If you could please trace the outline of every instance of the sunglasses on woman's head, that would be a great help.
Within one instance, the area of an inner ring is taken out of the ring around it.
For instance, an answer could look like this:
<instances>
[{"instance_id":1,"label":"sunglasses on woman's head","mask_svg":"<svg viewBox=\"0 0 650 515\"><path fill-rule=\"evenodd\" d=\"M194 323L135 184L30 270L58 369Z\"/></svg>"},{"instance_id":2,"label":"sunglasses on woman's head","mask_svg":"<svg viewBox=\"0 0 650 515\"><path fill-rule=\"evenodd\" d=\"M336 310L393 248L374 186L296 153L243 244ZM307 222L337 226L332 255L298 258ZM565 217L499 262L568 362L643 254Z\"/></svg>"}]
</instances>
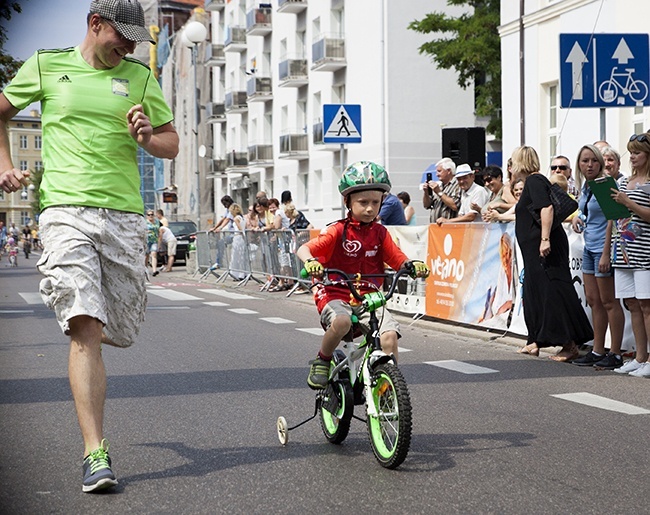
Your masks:
<instances>
[{"instance_id":1,"label":"sunglasses on woman's head","mask_svg":"<svg viewBox=\"0 0 650 515\"><path fill-rule=\"evenodd\" d=\"M647 134L635 134L631 136L629 140L630 142L634 141L645 142L650 142L650 141Z\"/></svg>"}]
</instances>

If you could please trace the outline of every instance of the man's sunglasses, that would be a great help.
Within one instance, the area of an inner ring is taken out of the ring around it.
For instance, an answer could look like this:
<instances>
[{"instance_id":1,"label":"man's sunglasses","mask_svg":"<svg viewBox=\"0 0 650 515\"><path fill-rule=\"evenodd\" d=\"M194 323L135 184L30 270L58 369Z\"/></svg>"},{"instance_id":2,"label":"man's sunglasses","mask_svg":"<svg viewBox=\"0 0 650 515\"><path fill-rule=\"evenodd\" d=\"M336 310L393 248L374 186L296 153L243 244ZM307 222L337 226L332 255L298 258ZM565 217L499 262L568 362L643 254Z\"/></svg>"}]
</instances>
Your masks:
<instances>
[{"instance_id":1,"label":"man's sunglasses","mask_svg":"<svg viewBox=\"0 0 650 515\"><path fill-rule=\"evenodd\" d=\"M645 142L649 142L648 135L646 134L638 134L640 135L635 134L631 136L629 140L630 142L634 141Z\"/></svg>"},{"instance_id":2,"label":"man's sunglasses","mask_svg":"<svg viewBox=\"0 0 650 515\"><path fill-rule=\"evenodd\" d=\"M554 170L558 169L562 171L566 171L568 168L568 166L564 165L551 165L549 169Z\"/></svg>"}]
</instances>

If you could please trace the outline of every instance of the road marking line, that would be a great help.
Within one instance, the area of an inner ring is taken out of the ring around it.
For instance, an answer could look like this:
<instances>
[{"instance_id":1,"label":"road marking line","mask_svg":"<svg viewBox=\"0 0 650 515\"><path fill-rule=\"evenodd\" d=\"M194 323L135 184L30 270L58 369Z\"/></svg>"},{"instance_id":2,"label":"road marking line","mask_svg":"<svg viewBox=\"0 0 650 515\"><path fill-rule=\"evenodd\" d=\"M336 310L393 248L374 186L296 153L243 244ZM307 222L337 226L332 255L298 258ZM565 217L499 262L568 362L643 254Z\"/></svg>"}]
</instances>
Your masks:
<instances>
[{"instance_id":1,"label":"road marking line","mask_svg":"<svg viewBox=\"0 0 650 515\"><path fill-rule=\"evenodd\" d=\"M398 346L398 351L401 352L411 352L412 350L413 349L408 349L401 347Z\"/></svg>"},{"instance_id":2,"label":"road marking line","mask_svg":"<svg viewBox=\"0 0 650 515\"><path fill-rule=\"evenodd\" d=\"M168 300L177 301L202 300L204 300L203 298L172 290L162 289L164 290L148 290L148 293L161 297Z\"/></svg>"},{"instance_id":3,"label":"road marking line","mask_svg":"<svg viewBox=\"0 0 650 515\"><path fill-rule=\"evenodd\" d=\"M258 314L258 312L245 308L233 308L228 310L230 311L237 314Z\"/></svg>"},{"instance_id":4,"label":"road marking line","mask_svg":"<svg viewBox=\"0 0 650 515\"><path fill-rule=\"evenodd\" d=\"M258 300L261 298L248 295L231 292L218 289L199 289L198 292L211 294L228 298L235 300Z\"/></svg>"},{"instance_id":5,"label":"road marking line","mask_svg":"<svg viewBox=\"0 0 650 515\"><path fill-rule=\"evenodd\" d=\"M627 414L631 415L646 414L650 414L650 410L645 409L626 403L585 392L578 392L574 393L550 395L553 397L601 409Z\"/></svg>"},{"instance_id":6,"label":"road marking line","mask_svg":"<svg viewBox=\"0 0 650 515\"><path fill-rule=\"evenodd\" d=\"M30 313L34 313L34 310L0 310L0 314L11 314Z\"/></svg>"},{"instance_id":7,"label":"road marking line","mask_svg":"<svg viewBox=\"0 0 650 515\"><path fill-rule=\"evenodd\" d=\"M155 285L148 283L147 284L147 289L164 289L164 287L159 285Z\"/></svg>"},{"instance_id":8,"label":"road marking line","mask_svg":"<svg viewBox=\"0 0 650 515\"><path fill-rule=\"evenodd\" d=\"M296 328L297 331L299 331L318 336L320 336L324 335L324 330L321 328Z\"/></svg>"},{"instance_id":9,"label":"road marking line","mask_svg":"<svg viewBox=\"0 0 650 515\"><path fill-rule=\"evenodd\" d=\"M28 292L20 293L19 291L19 295L23 298L26 303L32 305L39 304L43 304L43 301L41 296L40 293L36 292Z\"/></svg>"},{"instance_id":10,"label":"road marking line","mask_svg":"<svg viewBox=\"0 0 650 515\"><path fill-rule=\"evenodd\" d=\"M218 301L207 301L203 303L203 304L216 307L220 307L229 306L230 304Z\"/></svg>"},{"instance_id":11,"label":"road marking line","mask_svg":"<svg viewBox=\"0 0 650 515\"><path fill-rule=\"evenodd\" d=\"M423 363L465 374L482 374L497 373L500 371L497 370L479 366L455 360L443 360L439 361L427 361Z\"/></svg>"},{"instance_id":12,"label":"road marking line","mask_svg":"<svg viewBox=\"0 0 650 515\"><path fill-rule=\"evenodd\" d=\"M260 320L268 322L274 324L293 324L297 322L290 320L278 317L263 317L265 318L260 318Z\"/></svg>"},{"instance_id":13,"label":"road marking line","mask_svg":"<svg viewBox=\"0 0 650 515\"><path fill-rule=\"evenodd\" d=\"M186 309L190 309L190 307L188 306L149 306L148 305L147 310L171 310Z\"/></svg>"}]
</instances>

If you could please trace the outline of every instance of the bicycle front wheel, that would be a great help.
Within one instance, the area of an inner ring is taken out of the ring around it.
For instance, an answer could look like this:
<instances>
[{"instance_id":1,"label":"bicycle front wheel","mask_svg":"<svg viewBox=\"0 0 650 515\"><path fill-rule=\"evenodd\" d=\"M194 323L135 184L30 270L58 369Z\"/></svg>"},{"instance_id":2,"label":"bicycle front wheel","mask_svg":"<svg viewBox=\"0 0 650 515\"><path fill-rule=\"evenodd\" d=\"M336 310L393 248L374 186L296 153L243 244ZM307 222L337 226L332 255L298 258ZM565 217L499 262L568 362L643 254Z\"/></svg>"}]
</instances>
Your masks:
<instances>
[{"instance_id":1,"label":"bicycle front wheel","mask_svg":"<svg viewBox=\"0 0 650 515\"><path fill-rule=\"evenodd\" d=\"M376 367L375 372L375 384L372 388L372 398L377 410L377 414L367 416L367 423L368 431L374 455L381 465L386 468L393 469L399 466L405 459L409 451L412 428L412 418L410 398L406 383L400 371L394 364L387 363Z\"/></svg>"}]
</instances>

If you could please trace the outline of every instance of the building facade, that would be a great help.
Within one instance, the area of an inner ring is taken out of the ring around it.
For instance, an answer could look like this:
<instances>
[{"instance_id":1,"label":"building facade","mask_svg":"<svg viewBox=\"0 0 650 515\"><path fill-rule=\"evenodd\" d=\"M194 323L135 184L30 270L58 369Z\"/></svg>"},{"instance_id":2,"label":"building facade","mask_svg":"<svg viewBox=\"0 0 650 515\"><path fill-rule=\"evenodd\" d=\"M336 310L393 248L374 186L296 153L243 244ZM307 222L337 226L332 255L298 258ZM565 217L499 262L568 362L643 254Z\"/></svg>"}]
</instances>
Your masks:
<instances>
[{"instance_id":1,"label":"building facade","mask_svg":"<svg viewBox=\"0 0 650 515\"><path fill-rule=\"evenodd\" d=\"M421 204L420 182L423 170L442 157L441 132L442 127L470 127L487 124L474 116L474 90L458 88L454 70L438 70L428 57L417 50L428 38L408 29L408 24L435 10L457 15L464 11L448 7L445 0L415 0L404 3L372 0L278 0L269 4L241 0L207 0L204 11L196 10L193 18L208 27L208 41L199 44L196 64L192 65L192 51L176 37L172 49L171 65L163 67L162 86L175 112L175 123L181 139L181 151L175 162L166 164L165 181L178 187L178 218L200 219L202 229L221 216L220 197L229 193L246 211L258 190L278 198L283 190L290 190L297 206L317 228L341 216L342 208L337 186L342 167L356 160L371 160L385 165L391 174L394 192L408 191L422 223L429 222ZM362 141L358 144L324 144L323 105L360 104ZM198 109L193 104L195 84Z\"/></svg>"},{"instance_id":2,"label":"building facade","mask_svg":"<svg viewBox=\"0 0 650 515\"><path fill-rule=\"evenodd\" d=\"M626 148L630 135L643 132L649 128L648 117L649 110L642 102L635 106L620 107L614 102L607 108L561 108L561 85L560 34L648 34L647 20L650 15L650 3L636 0L523 0L519 2L501 2L502 76L503 106L503 147L504 157L509 155L515 147L524 144L532 146L539 152L542 168L547 170L553 155L568 156L575 171L575 158L582 145L604 139L620 152L623 158L621 170L625 173L629 172L629 163ZM631 68L621 61L621 69ZM591 66L589 52L586 65Z\"/></svg>"},{"instance_id":3,"label":"building facade","mask_svg":"<svg viewBox=\"0 0 650 515\"><path fill-rule=\"evenodd\" d=\"M12 161L15 167L23 171L28 170L32 172L44 169L41 156L42 136L40 112L34 111L27 115L18 115L10 120L7 127ZM34 200L34 192L32 188L25 187L18 191L9 194L0 189L0 219L8 227L12 222L18 227L23 227L34 219L32 204Z\"/></svg>"}]
</instances>

